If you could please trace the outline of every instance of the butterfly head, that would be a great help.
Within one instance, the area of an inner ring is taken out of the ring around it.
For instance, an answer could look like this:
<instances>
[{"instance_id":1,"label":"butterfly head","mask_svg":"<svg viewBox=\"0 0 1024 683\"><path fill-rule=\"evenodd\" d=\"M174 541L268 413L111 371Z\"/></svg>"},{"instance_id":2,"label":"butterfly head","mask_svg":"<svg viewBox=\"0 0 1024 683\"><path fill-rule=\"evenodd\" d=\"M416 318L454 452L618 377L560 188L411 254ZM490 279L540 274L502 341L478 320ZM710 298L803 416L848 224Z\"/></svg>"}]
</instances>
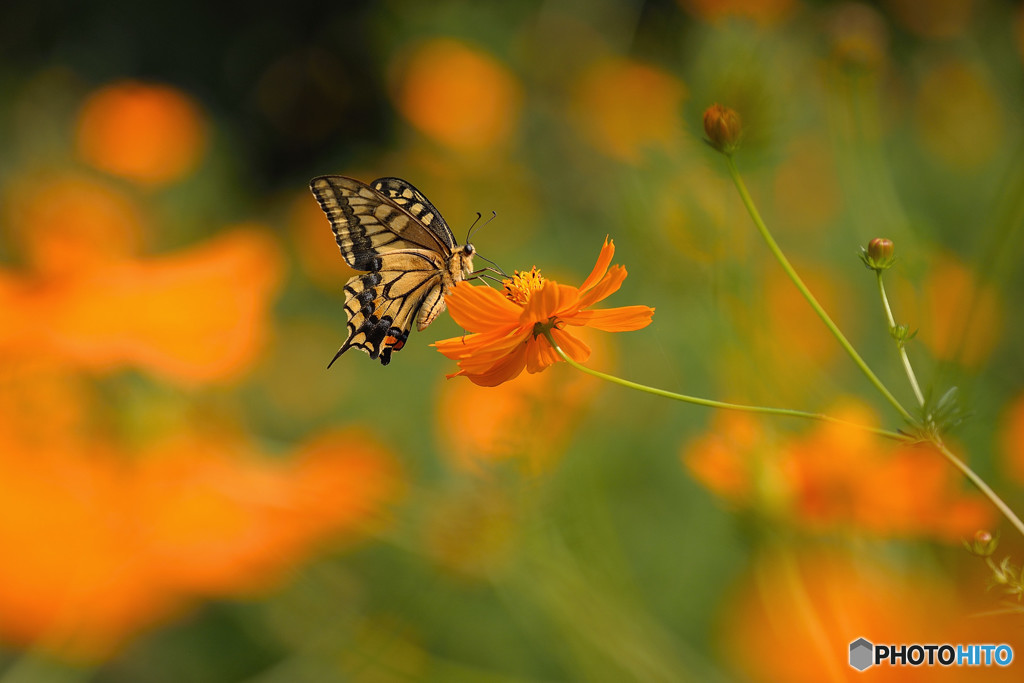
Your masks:
<instances>
[{"instance_id":1,"label":"butterfly head","mask_svg":"<svg viewBox=\"0 0 1024 683\"><path fill-rule=\"evenodd\" d=\"M456 281L464 278L473 271L473 258L476 252L475 248L472 244L468 243L454 250L451 263L456 266L452 270L453 277ZM454 277L457 272L459 277Z\"/></svg>"}]
</instances>

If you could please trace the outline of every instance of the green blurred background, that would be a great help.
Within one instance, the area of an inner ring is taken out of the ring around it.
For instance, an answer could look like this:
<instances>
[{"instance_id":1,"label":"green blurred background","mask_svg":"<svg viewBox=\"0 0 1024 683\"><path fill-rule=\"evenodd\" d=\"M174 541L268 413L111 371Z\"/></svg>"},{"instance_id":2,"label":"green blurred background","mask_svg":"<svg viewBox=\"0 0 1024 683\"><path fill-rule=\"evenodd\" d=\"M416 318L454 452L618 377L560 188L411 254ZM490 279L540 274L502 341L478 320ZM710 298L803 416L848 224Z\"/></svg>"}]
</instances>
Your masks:
<instances>
[{"instance_id":1,"label":"green blurred background","mask_svg":"<svg viewBox=\"0 0 1024 683\"><path fill-rule=\"evenodd\" d=\"M811 315L760 241L717 155L702 142L701 115L715 101L739 110L745 125L738 165L775 237L865 358L907 406L914 403L858 248L876 236L894 239L899 262L886 276L897 320L920 332L908 347L927 394L958 387L965 420L952 435L957 449L1016 509L1024 506L1024 384L1021 263L1024 16L1017 3L994 0L886 0L879 3L716 0L653 1L236 3L14 2L0 4L0 450L0 596L1 682L42 680L151 681L276 681L845 680L847 643L872 632L896 642L1014 642L1022 616L980 618L963 631L963 616L1001 609L982 562L963 551L959 539L1000 520L943 462L792 420L740 421L584 378L563 364L491 390L470 386L428 343L463 333L447 316L417 333L386 369L355 351L324 368L346 335L342 286L351 275L307 186L313 175L402 176L427 194L461 239L479 212L498 216L473 236L479 252L510 272L536 265L558 282L581 284L608 234L631 275L606 305L655 306L654 324L638 333L589 335L595 368L665 389L724 400L852 415L894 430L904 425ZM999 553L1024 558L1024 547L1008 525Z\"/></svg>"}]
</instances>

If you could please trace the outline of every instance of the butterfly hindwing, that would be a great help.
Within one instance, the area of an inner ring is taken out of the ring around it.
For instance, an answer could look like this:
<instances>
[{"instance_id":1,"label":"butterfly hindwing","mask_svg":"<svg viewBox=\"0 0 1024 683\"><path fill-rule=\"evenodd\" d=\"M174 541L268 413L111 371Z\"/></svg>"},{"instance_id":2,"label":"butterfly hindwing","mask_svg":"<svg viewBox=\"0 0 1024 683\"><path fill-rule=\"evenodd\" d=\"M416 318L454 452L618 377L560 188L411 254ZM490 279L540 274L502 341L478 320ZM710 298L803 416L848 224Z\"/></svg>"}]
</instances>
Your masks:
<instances>
[{"instance_id":1,"label":"butterfly hindwing","mask_svg":"<svg viewBox=\"0 0 1024 683\"><path fill-rule=\"evenodd\" d=\"M439 300L442 281L441 262L435 254L421 250L400 250L381 254L381 269L352 277L345 286L346 299L345 307L348 318L348 338L331 362L351 347L359 348L384 365L390 363L391 352L401 350L407 339L412 325L426 299Z\"/></svg>"},{"instance_id":2,"label":"butterfly hindwing","mask_svg":"<svg viewBox=\"0 0 1024 683\"><path fill-rule=\"evenodd\" d=\"M426 212L436 217L425 223L408 209L379 191L356 180L341 176L321 176L311 180L311 190L328 218L342 254L348 264L358 270L370 271L379 270L379 257L383 252L401 249L423 249L437 252L446 257L450 255L454 240L447 225L429 202L410 185L400 188L400 196L407 188L414 199L417 195L423 202L411 202L428 208ZM378 183L398 179L381 179ZM382 184L382 188L389 189L389 184Z\"/></svg>"}]
</instances>

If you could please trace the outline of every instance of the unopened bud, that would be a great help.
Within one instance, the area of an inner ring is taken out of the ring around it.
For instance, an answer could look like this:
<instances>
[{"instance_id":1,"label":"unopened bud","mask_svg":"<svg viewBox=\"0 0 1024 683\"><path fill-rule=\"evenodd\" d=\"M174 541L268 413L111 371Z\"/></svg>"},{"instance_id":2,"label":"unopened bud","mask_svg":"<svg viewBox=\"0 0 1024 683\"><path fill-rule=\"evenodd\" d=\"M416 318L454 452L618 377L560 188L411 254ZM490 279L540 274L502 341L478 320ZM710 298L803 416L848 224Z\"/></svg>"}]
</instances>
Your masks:
<instances>
[{"instance_id":1,"label":"unopened bud","mask_svg":"<svg viewBox=\"0 0 1024 683\"><path fill-rule=\"evenodd\" d=\"M869 256L877 261L887 261L892 259L894 250L894 244L891 240L884 238L875 238L870 241L868 247Z\"/></svg>"},{"instance_id":2,"label":"unopened bud","mask_svg":"<svg viewBox=\"0 0 1024 683\"><path fill-rule=\"evenodd\" d=\"M861 248L861 258L865 265L872 270L879 271L885 270L891 267L894 261L894 244L891 240L884 238L875 238L870 241L867 248Z\"/></svg>"},{"instance_id":3,"label":"unopened bud","mask_svg":"<svg viewBox=\"0 0 1024 683\"><path fill-rule=\"evenodd\" d=\"M703 122L707 141L712 147L728 156L732 155L738 147L742 133L742 124L739 114L734 110L716 103L704 111Z\"/></svg>"},{"instance_id":4,"label":"unopened bud","mask_svg":"<svg viewBox=\"0 0 1024 683\"><path fill-rule=\"evenodd\" d=\"M992 555L996 549L998 544L998 538L994 536L986 530L979 530L974 535L970 542L964 541L965 548L971 553L980 557L988 557Z\"/></svg>"}]
</instances>

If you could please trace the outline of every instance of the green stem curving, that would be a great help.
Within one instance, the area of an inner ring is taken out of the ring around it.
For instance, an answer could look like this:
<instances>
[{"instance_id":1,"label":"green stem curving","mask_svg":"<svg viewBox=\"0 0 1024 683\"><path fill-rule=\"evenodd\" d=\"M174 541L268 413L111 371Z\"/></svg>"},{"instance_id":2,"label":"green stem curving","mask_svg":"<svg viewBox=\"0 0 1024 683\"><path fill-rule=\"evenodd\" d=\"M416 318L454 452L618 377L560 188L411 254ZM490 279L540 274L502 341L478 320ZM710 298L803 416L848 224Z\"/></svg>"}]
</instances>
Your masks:
<instances>
[{"instance_id":1,"label":"green stem curving","mask_svg":"<svg viewBox=\"0 0 1024 683\"><path fill-rule=\"evenodd\" d=\"M907 441L912 438L902 433L863 425L835 418L824 414L781 408L737 404L696 397L663 390L627 380L589 368L575 361L563 351L553 339L548 329L543 334L561 359L573 367L587 374L621 386L654 395L700 406L771 415L800 418L833 423L856 428L895 440Z\"/></svg>"},{"instance_id":2,"label":"green stem curving","mask_svg":"<svg viewBox=\"0 0 1024 683\"><path fill-rule=\"evenodd\" d=\"M916 420L912 416L892 394L866 363L810 291L783 253L762 219L740 175L732 157L726 156L729 172L747 210L767 245L788 276L811 306L814 311L830 331L847 353L868 379L908 423L915 424Z\"/></svg>"}]
</instances>

